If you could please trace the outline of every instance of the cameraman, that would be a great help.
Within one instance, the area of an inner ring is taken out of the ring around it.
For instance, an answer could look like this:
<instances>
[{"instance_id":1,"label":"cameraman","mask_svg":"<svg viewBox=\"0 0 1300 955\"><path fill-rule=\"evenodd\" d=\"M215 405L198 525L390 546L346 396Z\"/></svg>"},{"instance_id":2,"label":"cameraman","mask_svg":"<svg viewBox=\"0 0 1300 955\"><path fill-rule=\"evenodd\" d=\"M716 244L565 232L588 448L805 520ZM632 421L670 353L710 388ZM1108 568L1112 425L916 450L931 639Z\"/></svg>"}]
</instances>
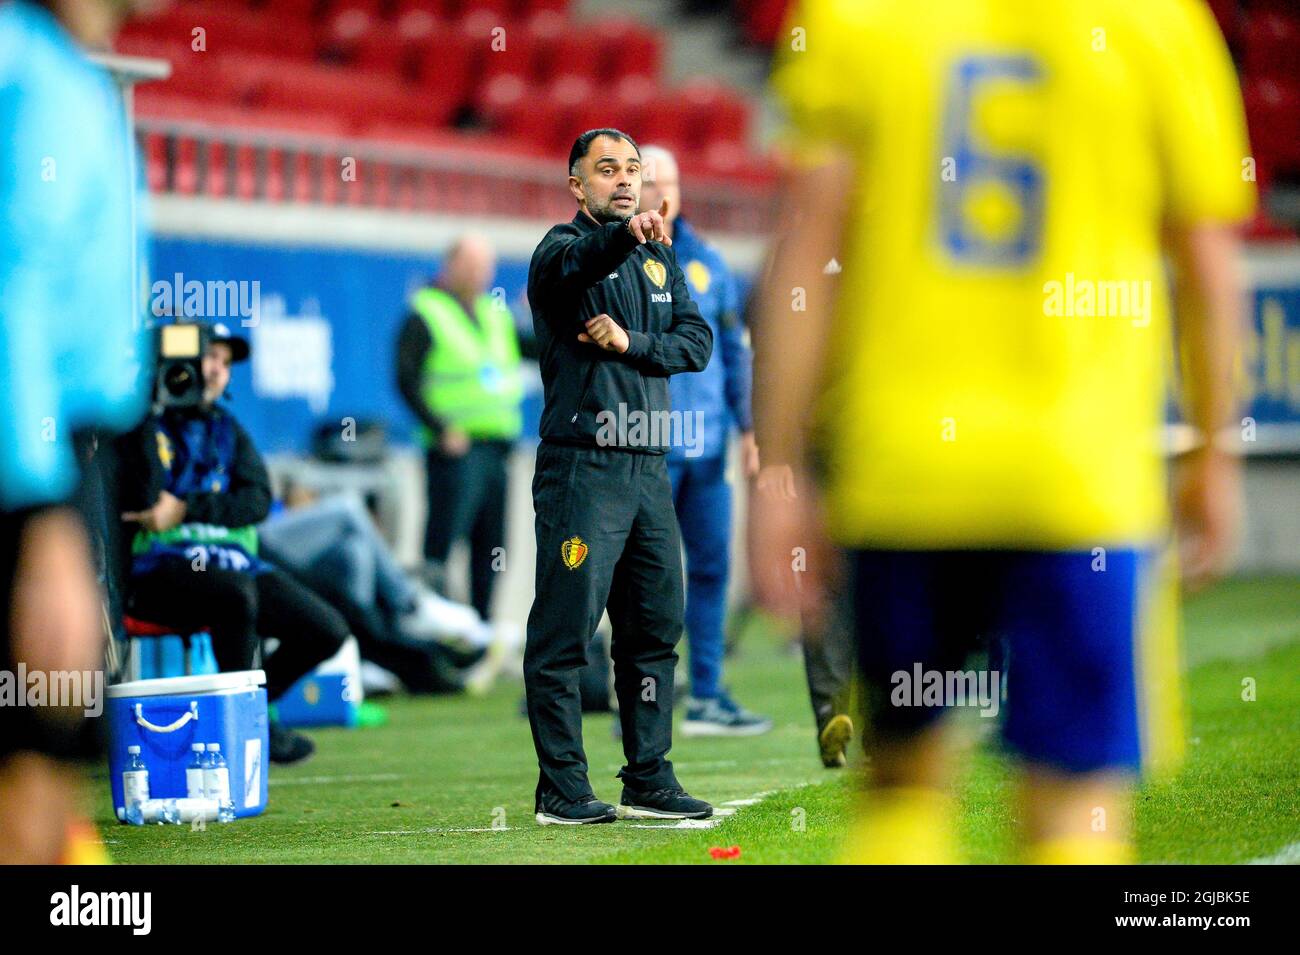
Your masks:
<instances>
[{"instance_id":1,"label":"cameraman","mask_svg":"<svg viewBox=\"0 0 1300 955\"><path fill-rule=\"evenodd\" d=\"M258 556L257 524L267 516L271 501L269 477L257 449L230 412L217 404L229 384L232 364L249 358L249 344L219 324L210 326L202 356L202 398L188 407L157 407L139 428L122 439L123 487L129 509L121 519L139 525L133 542L127 609L135 617L192 632L205 627L210 630L215 658L221 671L252 669L259 635L278 637L280 645L266 664L268 698L273 702L301 677L335 653L349 634L342 616L312 592ZM315 747L307 737L272 722L270 726L270 760L290 764L310 756Z\"/></svg>"}]
</instances>

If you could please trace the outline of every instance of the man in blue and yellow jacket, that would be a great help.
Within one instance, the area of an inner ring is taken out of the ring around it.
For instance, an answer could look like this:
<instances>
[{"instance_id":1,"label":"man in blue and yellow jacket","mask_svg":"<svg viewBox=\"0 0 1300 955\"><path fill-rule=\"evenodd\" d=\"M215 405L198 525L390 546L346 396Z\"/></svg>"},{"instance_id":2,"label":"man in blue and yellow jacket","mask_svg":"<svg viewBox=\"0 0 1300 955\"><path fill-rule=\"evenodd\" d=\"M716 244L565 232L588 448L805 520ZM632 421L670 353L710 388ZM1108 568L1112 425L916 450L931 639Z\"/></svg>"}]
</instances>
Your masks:
<instances>
[{"instance_id":1,"label":"man in blue and yellow jacket","mask_svg":"<svg viewBox=\"0 0 1300 955\"><path fill-rule=\"evenodd\" d=\"M647 146L642 151L644 166L642 203L648 209L667 203L666 225L694 301L712 329L717 346L704 370L672 377L669 384L673 414L683 416L682 439L667 450L675 507L687 558L686 630L689 644L690 694L682 730L686 736L730 736L762 734L771 728L771 720L748 712L733 700L722 684L726 598L730 566L732 491L726 477L727 451L733 425L740 434L741 472L749 479L758 473L758 454L751 414L752 357L741 317L741 302L736 282L718 250L706 241L682 218L678 168L673 155L661 147Z\"/></svg>"}]
</instances>

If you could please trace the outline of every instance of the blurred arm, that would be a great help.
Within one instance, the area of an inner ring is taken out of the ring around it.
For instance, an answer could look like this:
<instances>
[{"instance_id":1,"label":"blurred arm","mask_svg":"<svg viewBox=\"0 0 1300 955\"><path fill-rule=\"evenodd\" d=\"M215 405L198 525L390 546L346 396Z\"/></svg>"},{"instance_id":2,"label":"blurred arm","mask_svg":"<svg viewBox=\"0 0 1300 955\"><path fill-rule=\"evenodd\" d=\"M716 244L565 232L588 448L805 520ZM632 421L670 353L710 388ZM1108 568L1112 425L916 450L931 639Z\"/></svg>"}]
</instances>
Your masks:
<instances>
[{"instance_id":1,"label":"blurred arm","mask_svg":"<svg viewBox=\"0 0 1300 955\"><path fill-rule=\"evenodd\" d=\"M839 253L840 237L848 207L843 198L851 193L852 163L837 150L816 167L792 169L784 178L778 224L778 238L763 276L753 337L754 349L754 417L759 445L768 463L801 466L807 458L807 433L815 403L817 383L829 343L835 279L823 271L825 264ZM794 312L791 297L797 287L805 290L806 311Z\"/></svg>"},{"instance_id":2,"label":"blurred arm","mask_svg":"<svg viewBox=\"0 0 1300 955\"><path fill-rule=\"evenodd\" d=\"M1188 420L1209 442L1216 432L1234 423L1237 405L1233 382L1234 361L1239 349L1244 319L1239 264L1240 244L1233 226L1205 224L1188 227L1171 226L1167 231L1167 243L1175 269L1175 320L1184 370L1184 384Z\"/></svg>"},{"instance_id":3,"label":"blurred arm","mask_svg":"<svg viewBox=\"0 0 1300 955\"><path fill-rule=\"evenodd\" d=\"M423 369L426 358L434 343L427 325L418 315L412 313L406 320L401 329L397 346L397 383L399 392L410 410L431 433L436 443L444 428L444 420L432 413L424 399L423 390Z\"/></svg>"}]
</instances>

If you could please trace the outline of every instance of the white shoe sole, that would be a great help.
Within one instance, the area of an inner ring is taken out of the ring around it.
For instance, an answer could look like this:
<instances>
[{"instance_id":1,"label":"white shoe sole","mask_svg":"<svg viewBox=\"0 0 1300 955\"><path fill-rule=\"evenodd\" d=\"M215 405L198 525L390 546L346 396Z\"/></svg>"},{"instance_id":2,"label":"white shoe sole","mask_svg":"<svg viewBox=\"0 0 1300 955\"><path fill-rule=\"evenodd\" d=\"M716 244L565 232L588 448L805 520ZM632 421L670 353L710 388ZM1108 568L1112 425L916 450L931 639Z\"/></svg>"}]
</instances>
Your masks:
<instances>
[{"instance_id":1,"label":"white shoe sole","mask_svg":"<svg viewBox=\"0 0 1300 955\"><path fill-rule=\"evenodd\" d=\"M608 817L598 817L582 820L567 819L549 814L538 812L535 816L535 821L541 826L554 825L570 825L568 826L599 824L615 821Z\"/></svg>"},{"instance_id":2,"label":"white shoe sole","mask_svg":"<svg viewBox=\"0 0 1300 955\"><path fill-rule=\"evenodd\" d=\"M761 735L772 730L772 723L755 724L750 726L739 727L727 724L699 721L685 720L681 726L682 734L687 737L717 736L728 737L741 737Z\"/></svg>"},{"instance_id":3,"label":"white shoe sole","mask_svg":"<svg viewBox=\"0 0 1300 955\"><path fill-rule=\"evenodd\" d=\"M620 804L615 809L619 818L641 818L670 820L699 819L712 817L712 808L706 813L673 813L645 808L628 806Z\"/></svg>"}]
</instances>

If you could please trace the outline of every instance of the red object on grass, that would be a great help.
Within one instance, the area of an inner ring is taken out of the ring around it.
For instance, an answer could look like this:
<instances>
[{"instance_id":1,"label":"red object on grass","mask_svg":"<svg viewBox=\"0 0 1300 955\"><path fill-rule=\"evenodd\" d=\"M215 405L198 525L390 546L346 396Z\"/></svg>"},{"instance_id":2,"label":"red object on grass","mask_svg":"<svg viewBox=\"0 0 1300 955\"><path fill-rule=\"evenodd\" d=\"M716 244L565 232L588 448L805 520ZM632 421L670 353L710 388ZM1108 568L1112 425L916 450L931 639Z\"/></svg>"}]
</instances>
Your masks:
<instances>
[{"instance_id":1,"label":"red object on grass","mask_svg":"<svg viewBox=\"0 0 1300 955\"><path fill-rule=\"evenodd\" d=\"M741 854L741 850L740 846L720 847L715 846L709 849L710 856L715 860L730 859L738 858Z\"/></svg>"}]
</instances>

